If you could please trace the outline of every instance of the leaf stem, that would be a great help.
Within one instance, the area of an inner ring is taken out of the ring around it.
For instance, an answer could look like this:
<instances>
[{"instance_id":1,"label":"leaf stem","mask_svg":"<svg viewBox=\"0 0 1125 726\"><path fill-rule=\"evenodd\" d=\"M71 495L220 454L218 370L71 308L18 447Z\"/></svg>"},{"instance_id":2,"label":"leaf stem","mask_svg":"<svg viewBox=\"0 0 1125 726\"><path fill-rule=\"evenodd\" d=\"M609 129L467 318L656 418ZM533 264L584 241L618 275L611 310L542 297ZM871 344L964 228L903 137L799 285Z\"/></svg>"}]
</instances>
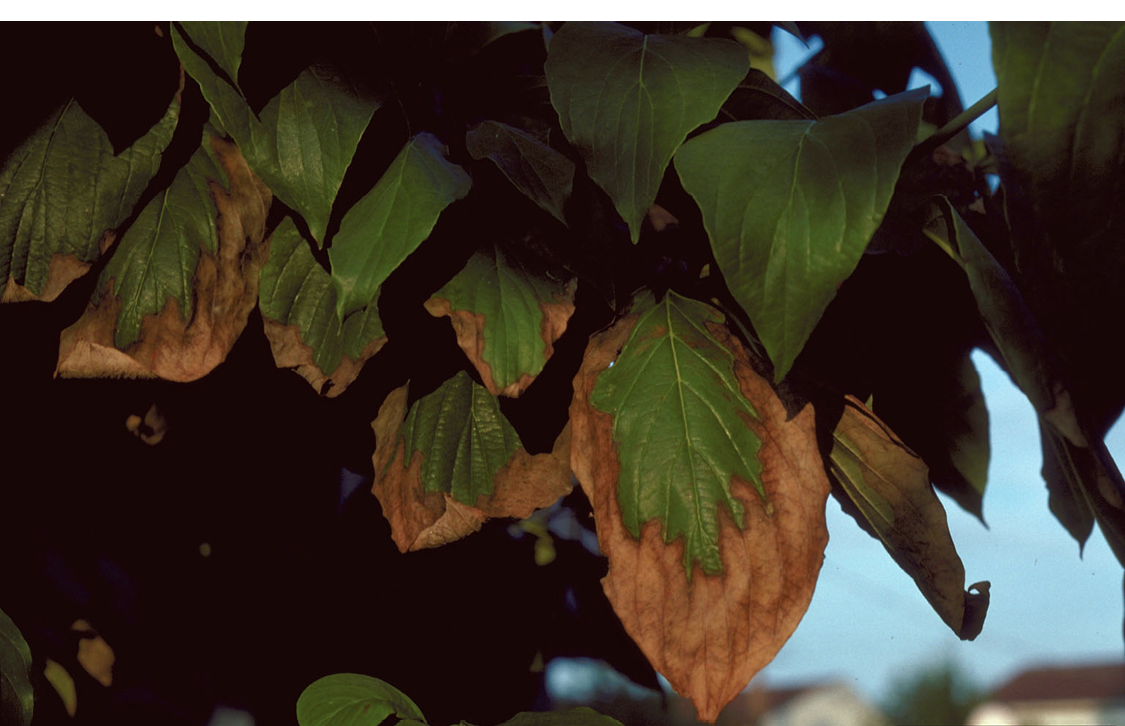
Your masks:
<instances>
[{"instance_id":1,"label":"leaf stem","mask_svg":"<svg viewBox=\"0 0 1125 726\"><path fill-rule=\"evenodd\" d=\"M907 164L929 155L932 151L948 141L963 130L970 124L996 105L998 97L998 87L993 90L914 147L906 160Z\"/></svg>"}]
</instances>

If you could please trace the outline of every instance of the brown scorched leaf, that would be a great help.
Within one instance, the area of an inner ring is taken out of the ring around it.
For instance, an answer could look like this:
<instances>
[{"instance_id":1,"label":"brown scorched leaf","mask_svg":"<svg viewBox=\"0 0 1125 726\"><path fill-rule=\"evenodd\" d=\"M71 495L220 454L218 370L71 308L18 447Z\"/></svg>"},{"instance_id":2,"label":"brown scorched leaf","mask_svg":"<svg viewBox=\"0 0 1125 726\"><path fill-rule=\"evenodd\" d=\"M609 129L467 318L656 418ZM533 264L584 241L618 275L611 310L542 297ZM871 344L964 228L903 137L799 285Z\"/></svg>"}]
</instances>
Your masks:
<instances>
[{"instance_id":1,"label":"brown scorched leaf","mask_svg":"<svg viewBox=\"0 0 1125 726\"><path fill-rule=\"evenodd\" d=\"M462 538L479 530L486 520L493 517L525 518L538 509L549 505L570 491L570 426L563 429L550 453L531 455L521 447L493 478L492 496L479 496L475 506L465 505L446 492L425 492L421 474L423 454L420 450L414 451L408 467L403 465L404 447L400 430L407 413L407 385L389 393L372 425L376 437L377 447L373 459L375 475L372 491L378 499L391 526L393 538L400 551L405 552L439 546Z\"/></svg>"},{"instance_id":2,"label":"brown scorched leaf","mask_svg":"<svg viewBox=\"0 0 1125 726\"><path fill-rule=\"evenodd\" d=\"M572 443L571 465L594 509L600 547L610 562L602 587L630 636L637 642L656 670L666 676L676 691L693 699L700 719L712 723L727 704L744 689L754 675L771 661L793 632L811 600L828 537L823 510L830 488L817 447L812 406L806 406L791 419L770 384L753 371L747 352L723 325L708 324L709 331L735 356L734 368L742 393L760 416L758 421L742 419L762 439L759 451L765 499L737 476L732 479L731 492L745 507L745 527L741 531L725 508L720 508L720 551L723 574L709 575L697 570L689 581L683 565L683 540L664 543L658 520L643 524L639 541L629 533L618 503L619 462L612 435L613 418L588 403L598 375L606 370L626 341L638 317L632 314L591 340L576 379L571 409Z\"/></svg>"},{"instance_id":3,"label":"brown scorched leaf","mask_svg":"<svg viewBox=\"0 0 1125 726\"><path fill-rule=\"evenodd\" d=\"M830 467L832 473L895 561L910 576L942 620L962 639L973 640L979 633L987 607L987 598L965 590L965 573L948 528L945 510L932 488L927 465L857 399L848 395L839 424L834 431ZM988 583L976 583L972 588L987 592Z\"/></svg>"},{"instance_id":4,"label":"brown scorched leaf","mask_svg":"<svg viewBox=\"0 0 1125 726\"><path fill-rule=\"evenodd\" d=\"M82 317L62 333L57 374L66 377L93 377L162 378L179 382L198 379L222 362L245 327L250 312L257 303L258 274L264 260L263 243L266 216L273 196L252 172L234 143L212 136L208 142L229 181L229 190L215 180L209 181L210 196L215 208L215 233L218 248L212 253L200 240L201 250L191 283L193 307L190 320L185 321L177 299L169 298L158 315L145 315L137 338L120 349L114 344L122 301L108 284L101 298L90 303Z\"/></svg>"}]
</instances>

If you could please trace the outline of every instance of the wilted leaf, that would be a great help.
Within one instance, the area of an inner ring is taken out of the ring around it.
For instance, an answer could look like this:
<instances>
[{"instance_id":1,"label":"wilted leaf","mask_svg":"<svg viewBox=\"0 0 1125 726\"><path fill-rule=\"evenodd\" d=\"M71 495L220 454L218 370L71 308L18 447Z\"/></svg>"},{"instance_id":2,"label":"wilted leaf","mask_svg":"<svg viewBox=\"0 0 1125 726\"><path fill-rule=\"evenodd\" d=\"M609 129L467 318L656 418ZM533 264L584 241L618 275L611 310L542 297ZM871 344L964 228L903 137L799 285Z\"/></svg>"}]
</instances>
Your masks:
<instances>
[{"instance_id":1,"label":"wilted leaf","mask_svg":"<svg viewBox=\"0 0 1125 726\"><path fill-rule=\"evenodd\" d=\"M104 687L108 687L112 684L113 668L115 661L115 655L112 649L104 639L84 620L77 620L72 624L71 629L80 634L81 638L78 642L77 662L90 676Z\"/></svg>"},{"instance_id":2,"label":"wilted leaf","mask_svg":"<svg viewBox=\"0 0 1125 726\"><path fill-rule=\"evenodd\" d=\"M286 217L271 236L269 256L260 274L259 299L266 334L277 366L293 368L315 388L330 397L338 395L355 379L364 363L378 352L387 340L378 314L377 300L346 319L342 325L336 313L336 289L328 272L321 267L291 219Z\"/></svg>"},{"instance_id":3,"label":"wilted leaf","mask_svg":"<svg viewBox=\"0 0 1125 726\"><path fill-rule=\"evenodd\" d=\"M847 113L814 121L748 121L723 124L685 143L676 154L675 164L684 186L700 206L715 257L736 300L746 310L774 364L776 381L784 377L842 282L851 274L887 208L902 164L913 144L927 90L919 89L863 106Z\"/></svg>"},{"instance_id":4,"label":"wilted leaf","mask_svg":"<svg viewBox=\"0 0 1125 726\"><path fill-rule=\"evenodd\" d=\"M620 722L608 716L603 715L587 707L579 707L564 711L542 712L521 712L499 726L621 726Z\"/></svg>"},{"instance_id":5,"label":"wilted leaf","mask_svg":"<svg viewBox=\"0 0 1125 726\"><path fill-rule=\"evenodd\" d=\"M569 23L565 24L551 39L545 70L553 104L567 139L583 154L590 177L607 192L629 228L634 243L639 237L643 218L654 201L671 157L692 129L715 118L724 100L745 76L750 65L745 49L728 40L645 34L615 23Z\"/></svg>"},{"instance_id":6,"label":"wilted leaf","mask_svg":"<svg viewBox=\"0 0 1125 726\"><path fill-rule=\"evenodd\" d=\"M16 726L27 726L31 723L34 706L34 696L30 676L32 661L30 650L26 641L14 623L4 612L0 610L0 723Z\"/></svg>"},{"instance_id":7,"label":"wilted leaf","mask_svg":"<svg viewBox=\"0 0 1125 726\"><path fill-rule=\"evenodd\" d=\"M207 62L188 47L178 29L172 25L173 44L186 70L197 82L223 127L235 140L250 166L280 200L304 216L314 240L323 243L332 206L364 130L380 102L363 96L326 67L314 66L306 69L266 105L257 117L240 93L213 72Z\"/></svg>"},{"instance_id":8,"label":"wilted leaf","mask_svg":"<svg viewBox=\"0 0 1125 726\"><path fill-rule=\"evenodd\" d=\"M525 269L497 248L488 252L478 252L471 257L464 268L424 304L433 316L450 316L460 346L475 366L486 388L494 395L518 396L532 383L553 353L553 344L564 332L574 309L575 282L563 283L545 279Z\"/></svg>"},{"instance_id":9,"label":"wilted leaf","mask_svg":"<svg viewBox=\"0 0 1125 726\"><path fill-rule=\"evenodd\" d=\"M974 595L965 591L965 572L949 532L944 508L931 487L927 465L856 398L848 396L842 416L834 432L829 469L899 566L913 578L919 589L946 624L962 639L974 639L985 614L971 614L971 628L965 628L966 609L975 607Z\"/></svg>"},{"instance_id":10,"label":"wilted leaf","mask_svg":"<svg viewBox=\"0 0 1125 726\"><path fill-rule=\"evenodd\" d=\"M701 719L711 721L773 657L792 633L810 602L828 538L823 513L829 486L816 443L812 409L808 405L791 418L769 384L752 370L747 352L711 312L695 321L707 332L689 331L671 322L636 333L640 345L655 357L665 351L714 361L715 372L699 375L692 387L723 390L699 394L712 401L727 398L719 421L729 432L740 427L752 431L760 485L724 468L722 494L736 503L744 526L738 527L728 505L716 506L721 576L697 572L689 579L684 569L685 545L681 538L666 544L659 518L641 524L639 539L627 526L621 502L624 483L637 475L625 466L629 448L647 448L654 478L666 480L655 461L683 426L683 418L653 419L647 441L619 442L613 432L619 416L629 417L631 409L619 409L617 417L591 406L591 395L602 376L625 364L625 342L642 326L644 313L634 313L591 340L574 386L575 393L570 412L573 435L571 465L594 509L600 547L609 560L609 572L602 585L619 618L656 670L668 678L674 688L694 701ZM685 448L711 455L735 435L689 422L696 435ZM663 378L646 379L646 387L662 388L673 395L689 389ZM731 390L719 382L732 372L738 388ZM672 301L651 309L672 312ZM630 425L641 429L646 421L632 421ZM696 347L684 351L688 340Z\"/></svg>"},{"instance_id":11,"label":"wilted leaf","mask_svg":"<svg viewBox=\"0 0 1125 726\"><path fill-rule=\"evenodd\" d=\"M488 517L527 517L535 510L549 505L571 490L569 426L562 431L550 453L532 456L519 447L515 434L490 395L462 372L428 396L418 400L407 415L405 386L389 393L373 423L377 444L373 461L376 474L372 489L391 525L393 538L402 552L437 546L456 540L478 530Z\"/></svg>"},{"instance_id":12,"label":"wilted leaf","mask_svg":"<svg viewBox=\"0 0 1125 726\"><path fill-rule=\"evenodd\" d=\"M262 264L265 217L272 199L233 144L205 132L202 148L178 174L167 191L154 197L115 250L96 287L94 297L81 318L63 332L57 373L71 377L158 377L178 381L196 380L222 362L245 326L257 298L258 273Z\"/></svg>"},{"instance_id":13,"label":"wilted leaf","mask_svg":"<svg viewBox=\"0 0 1125 726\"><path fill-rule=\"evenodd\" d=\"M432 134L423 132L413 137L398 154L373 189L354 205L344 217L329 252L333 278L337 291L337 315L342 320L351 313L370 304L384 281L429 235L442 211L451 203L466 196L472 181L462 168L445 159L443 144Z\"/></svg>"},{"instance_id":14,"label":"wilted leaf","mask_svg":"<svg viewBox=\"0 0 1125 726\"><path fill-rule=\"evenodd\" d=\"M77 703L77 694L74 680L66 669L58 663L47 658L44 670L44 676L59 696L68 715L72 717L76 715ZM4 724L8 721L0 721Z\"/></svg>"},{"instance_id":15,"label":"wilted leaf","mask_svg":"<svg viewBox=\"0 0 1125 726\"><path fill-rule=\"evenodd\" d=\"M422 712L410 698L393 686L379 679L364 675L351 673L338 673L322 677L305 688L299 697L296 706L296 715L299 726L378 726L384 719L393 714L403 719L414 719L425 722Z\"/></svg>"},{"instance_id":16,"label":"wilted leaf","mask_svg":"<svg viewBox=\"0 0 1125 726\"><path fill-rule=\"evenodd\" d=\"M466 147L474 159L490 158L520 191L539 206L565 224L564 205L572 190L575 164L563 155L524 131L496 121L484 121L469 130L466 135Z\"/></svg>"},{"instance_id":17,"label":"wilted leaf","mask_svg":"<svg viewBox=\"0 0 1125 726\"><path fill-rule=\"evenodd\" d=\"M238 73L245 41L246 21L181 21L180 25L191 39L209 56L238 88Z\"/></svg>"},{"instance_id":18,"label":"wilted leaf","mask_svg":"<svg viewBox=\"0 0 1125 726\"><path fill-rule=\"evenodd\" d=\"M72 281L82 276L113 240L112 230L124 222L160 165L163 151L170 141L180 116L180 94L178 90L164 117L128 149L115 156L107 134L72 100L63 106L5 161L0 171L0 301L53 300Z\"/></svg>"}]
</instances>

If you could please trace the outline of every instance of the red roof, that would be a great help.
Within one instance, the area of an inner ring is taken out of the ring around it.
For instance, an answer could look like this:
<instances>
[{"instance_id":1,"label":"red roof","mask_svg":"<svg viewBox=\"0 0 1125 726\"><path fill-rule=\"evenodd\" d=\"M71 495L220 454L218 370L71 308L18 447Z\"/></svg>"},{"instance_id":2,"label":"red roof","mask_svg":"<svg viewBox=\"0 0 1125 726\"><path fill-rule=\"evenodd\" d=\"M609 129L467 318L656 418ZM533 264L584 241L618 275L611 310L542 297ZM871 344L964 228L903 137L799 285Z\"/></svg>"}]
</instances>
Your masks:
<instances>
[{"instance_id":1,"label":"red roof","mask_svg":"<svg viewBox=\"0 0 1125 726\"><path fill-rule=\"evenodd\" d=\"M1125 663L1096 665L1034 668L1023 671L997 689L992 696L993 700L1005 702L1017 702L1080 699L1125 700Z\"/></svg>"}]
</instances>

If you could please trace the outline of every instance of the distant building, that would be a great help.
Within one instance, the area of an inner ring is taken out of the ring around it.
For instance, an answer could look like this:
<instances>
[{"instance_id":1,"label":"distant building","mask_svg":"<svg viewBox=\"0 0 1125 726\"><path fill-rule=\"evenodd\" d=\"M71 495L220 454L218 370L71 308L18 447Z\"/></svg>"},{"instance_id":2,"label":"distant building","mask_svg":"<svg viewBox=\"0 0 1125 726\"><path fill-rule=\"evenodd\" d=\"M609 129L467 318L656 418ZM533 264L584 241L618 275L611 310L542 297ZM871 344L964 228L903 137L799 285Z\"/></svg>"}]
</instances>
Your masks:
<instances>
[{"instance_id":1,"label":"distant building","mask_svg":"<svg viewBox=\"0 0 1125 726\"><path fill-rule=\"evenodd\" d=\"M967 720L968 726L1125 726L1125 663L1081 666L1038 667L1023 671L994 691L988 700L973 710Z\"/></svg>"},{"instance_id":2,"label":"distant building","mask_svg":"<svg viewBox=\"0 0 1125 726\"><path fill-rule=\"evenodd\" d=\"M830 683L800 688L774 689L765 690L766 707L757 722L757 726L884 726L887 722L882 713L859 696L848 686L842 683ZM753 700L753 688L748 696Z\"/></svg>"}]
</instances>

